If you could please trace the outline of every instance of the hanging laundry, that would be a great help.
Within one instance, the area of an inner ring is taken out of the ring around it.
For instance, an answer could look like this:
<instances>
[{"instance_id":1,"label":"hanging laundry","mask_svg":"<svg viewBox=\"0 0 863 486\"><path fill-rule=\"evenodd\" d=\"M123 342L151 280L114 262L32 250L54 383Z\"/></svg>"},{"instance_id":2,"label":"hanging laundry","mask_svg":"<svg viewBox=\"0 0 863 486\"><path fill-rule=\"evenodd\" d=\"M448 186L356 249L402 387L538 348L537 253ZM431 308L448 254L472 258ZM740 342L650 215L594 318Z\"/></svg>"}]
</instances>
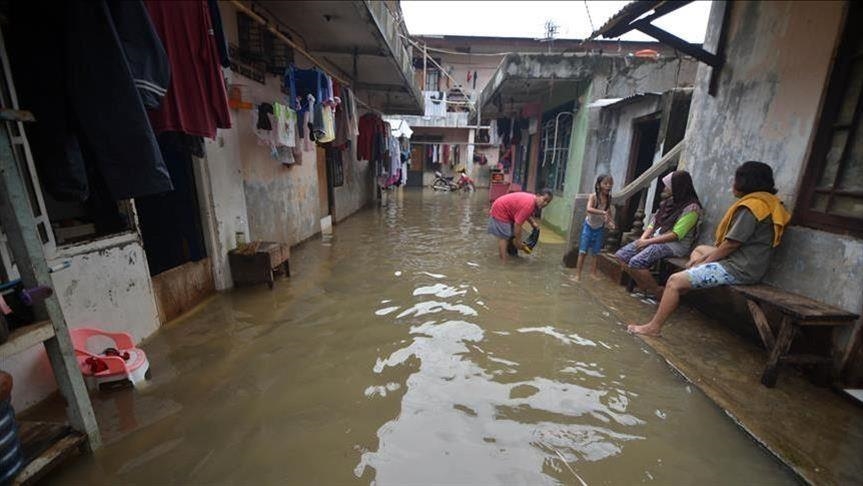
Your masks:
<instances>
[{"instance_id":1,"label":"hanging laundry","mask_svg":"<svg viewBox=\"0 0 863 486\"><path fill-rule=\"evenodd\" d=\"M164 100L159 109L150 111L150 120L155 132L176 131L215 139L216 128L231 128L231 121L223 76L220 66L220 59L212 26L209 8L206 1L200 0L179 2L160 0L145 0L145 4L169 58L171 67L171 80Z\"/></svg>"},{"instance_id":2,"label":"hanging laundry","mask_svg":"<svg viewBox=\"0 0 863 486\"><path fill-rule=\"evenodd\" d=\"M282 147L293 147L297 144L295 138L297 117L295 112L288 107L279 103L274 103L273 106L274 131L273 135L275 144Z\"/></svg>"},{"instance_id":3,"label":"hanging laundry","mask_svg":"<svg viewBox=\"0 0 863 486\"><path fill-rule=\"evenodd\" d=\"M292 101L300 98L301 101L305 101L307 95L312 95L316 101L322 102L332 98L332 93L331 82L328 76L324 73L316 68L308 69L300 69L293 65L286 69L284 82ZM308 109L313 109L313 106L303 105L292 106L297 112L301 113Z\"/></svg>"},{"instance_id":4,"label":"hanging laundry","mask_svg":"<svg viewBox=\"0 0 863 486\"><path fill-rule=\"evenodd\" d=\"M319 143L328 143L335 140L335 115L332 107L330 103L326 103L321 105L323 133L321 137L316 140Z\"/></svg>"},{"instance_id":5,"label":"hanging laundry","mask_svg":"<svg viewBox=\"0 0 863 486\"><path fill-rule=\"evenodd\" d=\"M498 146L500 143L500 138L497 125L497 120L492 120L489 124L488 135L489 133L489 144L493 146Z\"/></svg>"},{"instance_id":6,"label":"hanging laundry","mask_svg":"<svg viewBox=\"0 0 863 486\"><path fill-rule=\"evenodd\" d=\"M262 130L272 130L272 124L270 118L274 111L273 105L269 103L261 103L257 109L257 121L256 128Z\"/></svg>"},{"instance_id":7,"label":"hanging laundry","mask_svg":"<svg viewBox=\"0 0 863 486\"><path fill-rule=\"evenodd\" d=\"M425 105L424 116L426 117L439 118L446 117L446 93L442 91L424 91L424 98Z\"/></svg>"},{"instance_id":8,"label":"hanging laundry","mask_svg":"<svg viewBox=\"0 0 863 486\"><path fill-rule=\"evenodd\" d=\"M168 59L141 1L113 2L99 1L77 2L61 2L48 8L42 2L9 2L9 22L4 27L12 71L21 106L31 111L38 121L25 127L42 186L58 200L86 201L93 193L87 168L98 173L97 178L104 181L111 198L119 200L172 190L173 187L144 106L158 106L169 79Z\"/></svg>"},{"instance_id":9,"label":"hanging laundry","mask_svg":"<svg viewBox=\"0 0 863 486\"><path fill-rule=\"evenodd\" d=\"M231 64L227 40L224 34L221 17L217 0L207 0L210 17L217 48L218 49L221 66L225 68L230 68Z\"/></svg>"},{"instance_id":10,"label":"hanging laundry","mask_svg":"<svg viewBox=\"0 0 863 486\"><path fill-rule=\"evenodd\" d=\"M381 148L381 140L385 132L383 121L379 115L369 113L362 116L359 121L359 134L357 140L357 159L373 162L381 160L381 154L383 151Z\"/></svg>"}]
</instances>

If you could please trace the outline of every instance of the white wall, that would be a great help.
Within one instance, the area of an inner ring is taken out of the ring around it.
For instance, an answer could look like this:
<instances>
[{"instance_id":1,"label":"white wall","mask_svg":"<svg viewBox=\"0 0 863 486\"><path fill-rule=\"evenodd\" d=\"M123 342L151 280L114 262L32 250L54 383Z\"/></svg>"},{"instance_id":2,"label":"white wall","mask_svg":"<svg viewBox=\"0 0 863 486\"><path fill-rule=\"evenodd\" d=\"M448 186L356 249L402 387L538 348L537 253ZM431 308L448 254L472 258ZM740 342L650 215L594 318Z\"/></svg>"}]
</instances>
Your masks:
<instances>
[{"instance_id":1,"label":"white wall","mask_svg":"<svg viewBox=\"0 0 863 486\"><path fill-rule=\"evenodd\" d=\"M212 258L215 286L218 291L230 288L233 284L227 257L227 252L235 247L235 236L237 232L245 233L247 240L249 234L247 209L243 181L242 162L240 156L237 131L219 129L215 140L205 139L206 160L196 161L196 171L205 237L208 254ZM232 117L236 118L234 110Z\"/></svg>"},{"instance_id":2,"label":"white wall","mask_svg":"<svg viewBox=\"0 0 863 486\"><path fill-rule=\"evenodd\" d=\"M86 243L59 249L56 256L48 261L51 266L65 260L71 263L69 268L51 274L53 286L69 328L92 326L111 331L129 332L137 343L155 332L160 325L145 253L138 235L135 231ZM0 364L0 368L12 374L16 384L13 391L13 406L20 410L45 398L56 389L56 384L43 346L37 346L26 351L5 359Z\"/></svg>"}]
</instances>

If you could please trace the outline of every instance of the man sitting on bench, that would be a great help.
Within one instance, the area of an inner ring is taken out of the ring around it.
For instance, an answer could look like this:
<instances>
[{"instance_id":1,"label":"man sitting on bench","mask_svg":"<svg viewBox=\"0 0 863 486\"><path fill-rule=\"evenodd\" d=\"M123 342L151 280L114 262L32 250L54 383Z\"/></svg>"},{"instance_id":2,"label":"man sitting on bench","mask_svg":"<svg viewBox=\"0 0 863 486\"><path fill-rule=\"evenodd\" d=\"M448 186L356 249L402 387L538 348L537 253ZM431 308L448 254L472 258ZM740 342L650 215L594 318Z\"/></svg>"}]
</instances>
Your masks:
<instances>
[{"instance_id":1,"label":"man sitting on bench","mask_svg":"<svg viewBox=\"0 0 863 486\"><path fill-rule=\"evenodd\" d=\"M761 280L767 271L773 251L779 245L784 228L791 218L776 195L772 168L763 163L749 160L736 169L732 191L739 199L728 210L716 229L716 246L700 245L693 250L686 269L670 276L665 286L658 309L650 321L642 325L629 324L628 331L632 333L659 336L663 325L670 315L679 305L680 295L692 289L703 289L726 285L754 284Z\"/></svg>"}]
</instances>

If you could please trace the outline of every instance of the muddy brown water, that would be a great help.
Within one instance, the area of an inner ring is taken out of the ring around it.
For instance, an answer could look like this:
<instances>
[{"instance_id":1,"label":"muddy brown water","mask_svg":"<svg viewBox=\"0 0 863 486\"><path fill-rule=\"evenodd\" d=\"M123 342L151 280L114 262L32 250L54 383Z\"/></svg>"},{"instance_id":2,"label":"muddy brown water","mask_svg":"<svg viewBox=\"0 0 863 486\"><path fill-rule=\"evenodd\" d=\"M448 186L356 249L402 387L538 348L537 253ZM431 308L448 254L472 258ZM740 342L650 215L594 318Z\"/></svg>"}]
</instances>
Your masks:
<instances>
[{"instance_id":1,"label":"muddy brown water","mask_svg":"<svg viewBox=\"0 0 863 486\"><path fill-rule=\"evenodd\" d=\"M56 484L576 484L795 484L795 478L704 396L594 301L589 282L574 285L560 263L564 245L541 242L533 255L503 266L497 259L494 240L486 234L488 192L466 195L405 190L380 207L363 210L337 226L334 238L312 240L294 249L291 261L293 276L270 290L264 285L217 295L191 315L164 327L146 343L154 378L139 389L97 395L95 404L107 445L96 454L75 459L47 479Z\"/></svg>"}]
</instances>

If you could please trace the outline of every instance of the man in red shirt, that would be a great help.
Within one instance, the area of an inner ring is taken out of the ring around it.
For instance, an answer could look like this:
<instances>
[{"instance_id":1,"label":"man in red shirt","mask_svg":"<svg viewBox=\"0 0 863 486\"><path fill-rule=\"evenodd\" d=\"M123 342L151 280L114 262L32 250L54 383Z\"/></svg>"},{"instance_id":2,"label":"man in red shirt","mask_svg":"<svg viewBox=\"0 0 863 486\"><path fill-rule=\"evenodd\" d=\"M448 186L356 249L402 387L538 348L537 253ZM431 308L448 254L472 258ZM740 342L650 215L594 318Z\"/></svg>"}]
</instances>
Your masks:
<instances>
[{"instance_id":1,"label":"man in red shirt","mask_svg":"<svg viewBox=\"0 0 863 486\"><path fill-rule=\"evenodd\" d=\"M550 189L544 188L537 195L525 192L516 192L507 194L496 199L491 206L488 228L488 233L498 238L499 253L501 260L506 261L508 244L511 240L517 248L525 250L522 240L522 224L528 220L533 228L538 228L538 222L532 217L537 209L541 209L548 205L553 198L553 194Z\"/></svg>"}]
</instances>

